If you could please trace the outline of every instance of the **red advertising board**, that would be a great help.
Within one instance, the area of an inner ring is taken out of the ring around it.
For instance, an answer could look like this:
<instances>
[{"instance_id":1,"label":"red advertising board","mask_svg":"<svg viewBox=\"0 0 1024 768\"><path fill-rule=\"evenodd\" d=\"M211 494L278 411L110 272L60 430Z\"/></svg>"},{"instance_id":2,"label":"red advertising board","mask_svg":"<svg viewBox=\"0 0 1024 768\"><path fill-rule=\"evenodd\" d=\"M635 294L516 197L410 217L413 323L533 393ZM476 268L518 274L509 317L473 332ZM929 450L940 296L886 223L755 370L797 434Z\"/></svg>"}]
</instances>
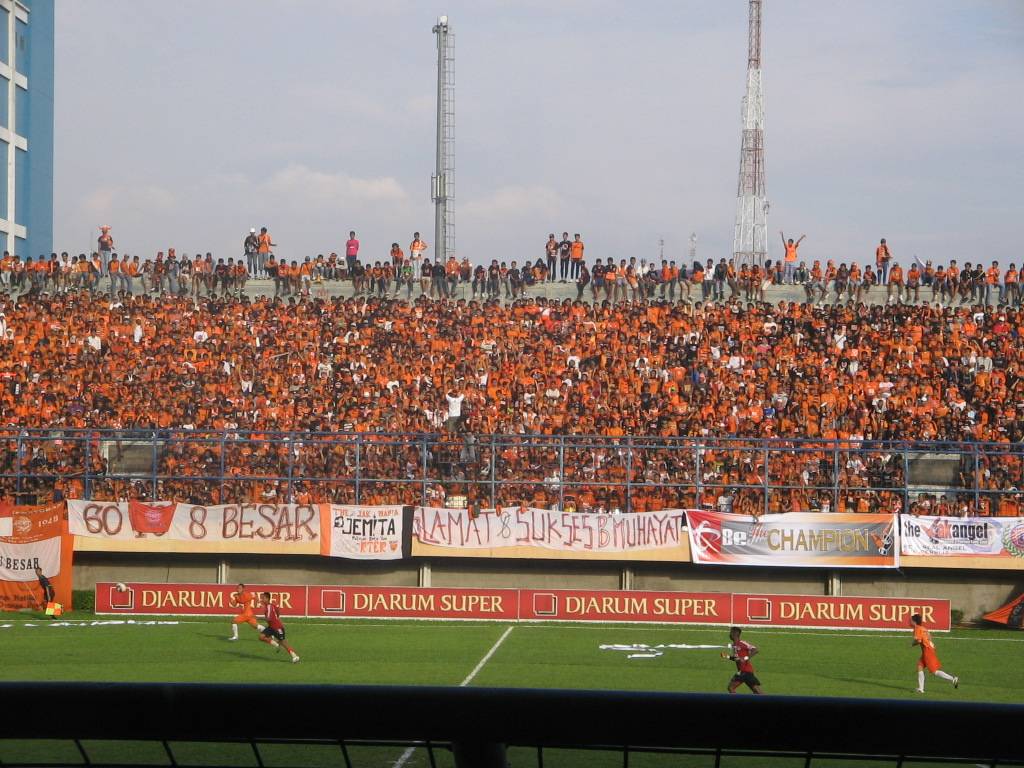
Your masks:
<instances>
[{"instance_id":1,"label":"red advertising board","mask_svg":"<svg viewBox=\"0 0 1024 768\"><path fill-rule=\"evenodd\" d=\"M95 612L105 614L232 616L239 612L237 607L231 604L230 594L238 589L236 584L226 585L184 583L168 583L162 584L129 582L123 585L125 589L121 592L117 583L101 582L96 584ZM308 611L307 604L307 590L306 586L247 584L245 589L255 593L270 592L285 616L306 616Z\"/></svg>"},{"instance_id":2,"label":"red advertising board","mask_svg":"<svg viewBox=\"0 0 1024 768\"><path fill-rule=\"evenodd\" d=\"M691 593L669 592L553 590L524 590L519 590L520 619L528 621L651 622L664 623L723 624L731 623L730 595L726 593Z\"/></svg>"},{"instance_id":3,"label":"red advertising board","mask_svg":"<svg viewBox=\"0 0 1024 768\"><path fill-rule=\"evenodd\" d=\"M517 620L519 616L517 589L475 589L351 586L310 586L308 590L308 616L348 618L386 618L490 620Z\"/></svg>"},{"instance_id":4,"label":"red advertising board","mask_svg":"<svg viewBox=\"0 0 1024 768\"><path fill-rule=\"evenodd\" d=\"M393 619L610 622L760 626L765 627L906 630L910 615L921 612L926 628L945 632L952 626L949 600L898 598L597 590L478 589L354 586L249 586L252 591L270 591L286 616ZM96 613L109 614L232 616L236 611L228 599L235 585L169 584L128 583L122 592L113 582L97 583Z\"/></svg>"},{"instance_id":5,"label":"red advertising board","mask_svg":"<svg viewBox=\"0 0 1024 768\"><path fill-rule=\"evenodd\" d=\"M924 625L931 630L948 631L951 627L950 602L946 600L919 598L852 597L746 594L733 594L732 599L733 623L738 625L805 628L866 629L908 629L910 615L921 612Z\"/></svg>"}]
</instances>

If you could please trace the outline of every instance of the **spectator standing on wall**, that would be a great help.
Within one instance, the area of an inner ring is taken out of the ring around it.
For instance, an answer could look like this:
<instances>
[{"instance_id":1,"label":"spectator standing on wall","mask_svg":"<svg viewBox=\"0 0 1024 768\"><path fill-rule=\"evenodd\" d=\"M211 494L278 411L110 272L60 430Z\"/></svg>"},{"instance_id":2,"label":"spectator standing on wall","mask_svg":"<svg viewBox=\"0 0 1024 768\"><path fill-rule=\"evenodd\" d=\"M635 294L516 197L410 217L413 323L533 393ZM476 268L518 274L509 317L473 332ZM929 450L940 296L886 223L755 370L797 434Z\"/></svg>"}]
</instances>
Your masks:
<instances>
[{"instance_id":1,"label":"spectator standing on wall","mask_svg":"<svg viewBox=\"0 0 1024 768\"><path fill-rule=\"evenodd\" d=\"M422 240L419 232L414 232L413 239L409 247L409 251L410 259L415 269L419 268L429 244Z\"/></svg>"},{"instance_id":2,"label":"spectator standing on wall","mask_svg":"<svg viewBox=\"0 0 1024 768\"><path fill-rule=\"evenodd\" d=\"M255 228L250 228L248 235L244 238L243 245L243 251L246 258L247 268L251 276L262 276L257 254L259 243Z\"/></svg>"},{"instance_id":3,"label":"spectator standing on wall","mask_svg":"<svg viewBox=\"0 0 1024 768\"><path fill-rule=\"evenodd\" d=\"M350 279L354 270L355 264L358 258L360 243L356 236L355 231L350 231L348 240L346 242L346 249L345 254L347 269Z\"/></svg>"},{"instance_id":4,"label":"spectator standing on wall","mask_svg":"<svg viewBox=\"0 0 1024 768\"><path fill-rule=\"evenodd\" d=\"M545 245L545 250L546 264L548 272L548 281L553 282L557 280L556 268L560 254L559 245L555 238L553 232L549 237ZM565 268L563 266L563 278Z\"/></svg>"},{"instance_id":5,"label":"spectator standing on wall","mask_svg":"<svg viewBox=\"0 0 1024 768\"><path fill-rule=\"evenodd\" d=\"M267 260L272 254L271 249L278 244L272 242L272 239L266 227L261 227L260 233L257 240L258 265L260 272L264 272Z\"/></svg>"},{"instance_id":6,"label":"spectator standing on wall","mask_svg":"<svg viewBox=\"0 0 1024 768\"><path fill-rule=\"evenodd\" d=\"M879 246L876 249L876 264L879 274L879 282L885 286L889 283L888 277L889 265L892 259L892 255L885 238L881 238Z\"/></svg>"},{"instance_id":7,"label":"spectator standing on wall","mask_svg":"<svg viewBox=\"0 0 1024 768\"><path fill-rule=\"evenodd\" d=\"M570 254L572 265L572 271L571 276L574 280L578 278L584 257L584 244L581 239L581 235L576 233L570 249Z\"/></svg>"},{"instance_id":8,"label":"spectator standing on wall","mask_svg":"<svg viewBox=\"0 0 1024 768\"><path fill-rule=\"evenodd\" d=\"M805 235L801 235L799 239L795 241L791 238L787 240L783 232L780 229L780 235L782 239L785 250L784 260L785 266L782 282L786 284L793 284L793 280L798 258L798 249Z\"/></svg>"},{"instance_id":9,"label":"spectator standing on wall","mask_svg":"<svg viewBox=\"0 0 1024 768\"><path fill-rule=\"evenodd\" d=\"M107 265L110 260L114 242L110 232L111 228L108 224L100 227L101 233L98 239L98 251L102 265L101 270L101 274L107 274Z\"/></svg>"}]
</instances>

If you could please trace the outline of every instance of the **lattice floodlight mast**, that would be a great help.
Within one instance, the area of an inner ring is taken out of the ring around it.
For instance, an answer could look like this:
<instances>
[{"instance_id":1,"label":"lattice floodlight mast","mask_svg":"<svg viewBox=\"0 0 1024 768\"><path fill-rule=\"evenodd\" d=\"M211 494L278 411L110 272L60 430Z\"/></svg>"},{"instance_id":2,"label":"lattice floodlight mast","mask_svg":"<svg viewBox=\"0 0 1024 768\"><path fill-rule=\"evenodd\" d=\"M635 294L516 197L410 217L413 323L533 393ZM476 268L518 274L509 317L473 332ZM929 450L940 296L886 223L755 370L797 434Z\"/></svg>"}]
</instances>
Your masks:
<instances>
[{"instance_id":1,"label":"lattice floodlight mast","mask_svg":"<svg viewBox=\"0 0 1024 768\"><path fill-rule=\"evenodd\" d=\"M762 0L749 0L748 59L746 92L742 104L743 125L733 254L737 264L747 263L763 265L768 253L767 226L768 203L765 191L764 133L764 106L761 65L761 34Z\"/></svg>"},{"instance_id":2,"label":"lattice floodlight mast","mask_svg":"<svg viewBox=\"0 0 1024 768\"><path fill-rule=\"evenodd\" d=\"M435 258L443 262L455 254L453 209L454 189L454 39L447 16L441 16L432 31L436 35L438 56L437 65L436 167L432 180L432 201L435 206Z\"/></svg>"}]
</instances>

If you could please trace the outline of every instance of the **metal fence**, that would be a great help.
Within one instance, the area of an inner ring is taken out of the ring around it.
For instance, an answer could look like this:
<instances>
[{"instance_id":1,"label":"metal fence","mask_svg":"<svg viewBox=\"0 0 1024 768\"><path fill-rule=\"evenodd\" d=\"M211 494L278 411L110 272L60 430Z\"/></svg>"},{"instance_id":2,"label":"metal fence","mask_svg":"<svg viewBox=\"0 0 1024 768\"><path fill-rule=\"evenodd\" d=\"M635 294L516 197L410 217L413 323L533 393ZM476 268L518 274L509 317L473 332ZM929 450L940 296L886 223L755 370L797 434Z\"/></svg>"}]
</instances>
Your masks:
<instances>
[{"instance_id":1,"label":"metal fence","mask_svg":"<svg viewBox=\"0 0 1024 768\"><path fill-rule=\"evenodd\" d=\"M775 439L441 433L436 434L261 432L221 431L215 432L112 430L14 430L0 431L0 491L22 503L38 503L62 496L91 499L174 499L203 504L264 501L509 506L524 504L573 510L639 511L675 507L711 507L749 513L797 511L944 512L951 514L1016 514L1024 481L1024 444Z\"/></svg>"},{"instance_id":2,"label":"metal fence","mask_svg":"<svg viewBox=\"0 0 1024 768\"><path fill-rule=\"evenodd\" d=\"M515 766L643 765L762 768L766 765L821 766L997 766L1024 765L1024 752L1018 732L1024 706L952 702L607 691L357 686L69 683L0 683L3 700L17 703L0 722L0 753L4 765L33 767L142 765L246 767L424 765L464 768L505 768L513 758Z\"/></svg>"}]
</instances>

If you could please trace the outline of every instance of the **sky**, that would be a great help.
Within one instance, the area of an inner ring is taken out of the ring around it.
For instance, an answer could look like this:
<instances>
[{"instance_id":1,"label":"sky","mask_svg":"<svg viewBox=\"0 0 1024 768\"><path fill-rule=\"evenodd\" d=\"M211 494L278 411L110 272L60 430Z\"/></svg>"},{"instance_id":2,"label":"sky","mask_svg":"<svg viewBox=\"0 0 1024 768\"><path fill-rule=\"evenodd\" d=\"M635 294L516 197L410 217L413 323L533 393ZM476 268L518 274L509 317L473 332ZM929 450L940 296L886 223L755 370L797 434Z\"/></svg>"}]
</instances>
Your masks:
<instances>
[{"instance_id":1,"label":"sky","mask_svg":"<svg viewBox=\"0 0 1024 768\"><path fill-rule=\"evenodd\" d=\"M539 257L548 233L581 232L588 258L658 257L686 260L690 233L697 233L700 258L730 256L733 236L747 42L745 0L268 0L58 0L56 20L55 250L75 253L93 248L100 224L111 225L117 251L151 257L159 250L237 256L249 227L268 226L281 258L342 251L349 230L357 230L363 259L385 259L394 240L406 248L416 229L433 245L433 208L429 195L435 142L436 46L431 29L439 14L448 14L455 37L455 233L457 254L476 263ZM1024 164L1024 1L765 0L763 53L766 165L771 258L782 254L779 232L805 236L803 258L867 261L883 236L897 259L1021 261Z\"/></svg>"}]
</instances>

